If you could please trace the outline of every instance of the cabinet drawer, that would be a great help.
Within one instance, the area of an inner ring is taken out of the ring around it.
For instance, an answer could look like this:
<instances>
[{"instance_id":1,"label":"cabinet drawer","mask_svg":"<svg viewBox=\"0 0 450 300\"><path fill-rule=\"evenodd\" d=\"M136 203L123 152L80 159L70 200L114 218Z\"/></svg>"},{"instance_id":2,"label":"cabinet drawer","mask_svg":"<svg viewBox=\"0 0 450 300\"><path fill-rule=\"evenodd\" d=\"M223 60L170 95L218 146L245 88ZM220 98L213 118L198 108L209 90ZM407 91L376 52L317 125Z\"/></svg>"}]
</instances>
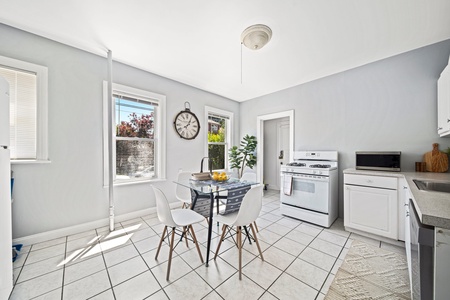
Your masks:
<instances>
[{"instance_id":1,"label":"cabinet drawer","mask_svg":"<svg viewBox=\"0 0 450 300\"><path fill-rule=\"evenodd\" d=\"M376 176L364 175L348 174L344 174L344 183L347 184L364 186L371 187L377 187L396 190L397 188L397 183L398 179L393 177L386 177Z\"/></svg>"}]
</instances>

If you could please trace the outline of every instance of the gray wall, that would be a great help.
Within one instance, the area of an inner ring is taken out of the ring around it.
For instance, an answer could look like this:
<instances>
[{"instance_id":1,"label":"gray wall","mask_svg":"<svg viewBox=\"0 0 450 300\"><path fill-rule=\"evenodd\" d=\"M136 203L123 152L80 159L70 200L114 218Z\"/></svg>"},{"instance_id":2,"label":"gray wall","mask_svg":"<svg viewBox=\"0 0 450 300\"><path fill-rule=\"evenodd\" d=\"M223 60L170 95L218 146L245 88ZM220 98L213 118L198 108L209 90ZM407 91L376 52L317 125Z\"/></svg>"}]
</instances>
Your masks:
<instances>
[{"instance_id":1,"label":"gray wall","mask_svg":"<svg viewBox=\"0 0 450 300\"><path fill-rule=\"evenodd\" d=\"M51 164L39 164L13 165L15 181L13 212L13 237L17 238L47 231L98 220L108 217L108 189L103 187L102 106L102 82L107 79L107 59L53 41L0 24L0 55L49 67L49 109L49 155ZM235 143L239 141L239 103L119 63L114 63L113 70L114 82L166 95L167 101L167 181L154 184L163 189L169 197L173 197L175 188L173 181L179 169L198 171L205 148L205 125L196 140L188 141L180 139L172 127L173 119L178 112L184 109L184 102L190 100L192 111L196 113L201 123L206 124L204 117L204 106L206 105L230 111L235 114ZM155 206L149 183L115 187L116 215L118 215Z\"/></svg>"},{"instance_id":2,"label":"gray wall","mask_svg":"<svg viewBox=\"0 0 450 300\"><path fill-rule=\"evenodd\" d=\"M442 150L450 146L450 139L437 136L437 80L441 72L447 64L450 52L450 40L442 42L308 83L241 103L241 131L241 135L250 134L256 135L256 117L261 115L294 109L295 118L294 137L294 150L339 150L340 198L340 216L342 216L342 170L355 166L354 153L359 150L402 150L402 171L414 171L414 161L421 161L422 155L432 149L432 143L438 142Z\"/></svg>"}]
</instances>

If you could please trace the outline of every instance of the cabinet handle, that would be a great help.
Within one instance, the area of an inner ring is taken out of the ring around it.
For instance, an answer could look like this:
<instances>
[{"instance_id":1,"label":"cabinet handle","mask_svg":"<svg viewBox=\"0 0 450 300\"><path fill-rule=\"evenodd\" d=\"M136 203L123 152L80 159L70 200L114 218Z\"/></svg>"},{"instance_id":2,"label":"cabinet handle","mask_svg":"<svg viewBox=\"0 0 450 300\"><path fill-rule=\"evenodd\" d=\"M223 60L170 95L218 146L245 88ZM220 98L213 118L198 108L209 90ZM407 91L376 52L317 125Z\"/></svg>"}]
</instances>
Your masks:
<instances>
[{"instance_id":1,"label":"cabinet handle","mask_svg":"<svg viewBox=\"0 0 450 300\"><path fill-rule=\"evenodd\" d=\"M406 217L409 217L410 216L409 212L406 212Z\"/></svg>"},{"instance_id":2,"label":"cabinet handle","mask_svg":"<svg viewBox=\"0 0 450 300\"><path fill-rule=\"evenodd\" d=\"M450 123L450 119L447 119L447 123Z\"/></svg>"},{"instance_id":3,"label":"cabinet handle","mask_svg":"<svg viewBox=\"0 0 450 300\"><path fill-rule=\"evenodd\" d=\"M438 127L437 130L442 130L443 128L442 127Z\"/></svg>"},{"instance_id":4,"label":"cabinet handle","mask_svg":"<svg viewBox=\"0 0 450 300\"><path fill-rule=\"evenodd\" d=\"M404 206L408 206L410 205L405 203Z\"/></svg>"},{"instance_id":5,"label":"cabinet handle","mask_svg":"<svg viewBox=\"0 0 450 300\"><path fill-rule=\"evenodd\" d=\"M443 232L443 230L438 230L438 233L442 234Z\"/></svg>"},{"instance_id":6,"label":"cabinet handle","mask_svg":"<svg viewBox=\"0 0 450 300\"><path fill-rule=\"evenodd\" d=\"M407 186L403 186L403 189L407 189Z\"/></svg>"}]
</instances>

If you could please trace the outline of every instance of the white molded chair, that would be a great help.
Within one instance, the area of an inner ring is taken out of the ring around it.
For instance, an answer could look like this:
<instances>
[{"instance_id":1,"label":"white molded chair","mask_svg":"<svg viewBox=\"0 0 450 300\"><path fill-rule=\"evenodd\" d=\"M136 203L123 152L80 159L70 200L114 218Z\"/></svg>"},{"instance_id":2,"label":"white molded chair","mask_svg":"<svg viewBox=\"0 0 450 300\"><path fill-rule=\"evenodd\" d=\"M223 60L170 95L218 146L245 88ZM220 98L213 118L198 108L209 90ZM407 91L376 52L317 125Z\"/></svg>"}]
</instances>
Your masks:
<instances>
[{"instance_id":1,"label":"white molded chair","mask_svg":"<svg viewBox=\"0 0 450 300\"><path fill-rule=\"evenodd\" d=\"M245 172L240 179L241 182L247 181L250 182L256 182L256 173L250 172ZM259 230L255 220L253 223L257 232L259 232ZM261 192L262 194L262 189Z\"/></svg>"},{"instance_id":2,"label":"white molded chair","mask_svg":"<svg viewBox=\"0 0 450 300\"><path fill-rule=\"evenodd\" d=\"M247 192L242 201L239 211L225 215L217 215L216 220L223 224L222 233L214 258L215 260L219 252L221 244L225 237L228 227L237 227L237 245L239 252L239 279L242 279L242 271L241 273L242 265L242 227L249 225L252 231L253 237L257 245L258 250L262 260L264 260L253 223L259 215L262 207L262 190L263 186L259 185L254 187Z\"/></svg>"},{"instance_id":3,"label":"white molded chair","mask_svg":"<svg viewBox=\"0 0 450 300\"><path fill-rule=\"evenodd\" d=\"M190 208L192 202L190 189L179 184L177 184L176 187L176 198L183 203L181 208ZM192 174L191 172L179 172L177 180L179 181L183 181L188 180L191 178Z\"/></svg>"},{"instance_id":4,"label":"white molded chair","mask_svg":"<svg viewBox=\"0 0 450 300\"><path fill-rule=\"evenodd\" d=\"M169 256L166 280L169 280L172 256L174 248L175 236L176 230L179 226L183 228L181 236L185 238L187 244L187 236L190 232L193 241L196 246L201 262L204 262L192 225L203 221L204 217L194 211L187 209L181 209L171 210L166 197L160 189L153 187L156 201L157 212L158 218L163 225L165 225L155 257L157 259L163 240L170 235L169 249Z\"/></svg>"},{"instance_id":5,"label":"white molded chair","mask_svg":"<svg viewBox=\"0 0 450 300\"><path fill-rule=\"evenodd\" d=\"M241 182L246 181L252 182L256 182L256 173L251 172L247 172L245 173L244 173L240 179Z\"/></svg>"}]
</instances>

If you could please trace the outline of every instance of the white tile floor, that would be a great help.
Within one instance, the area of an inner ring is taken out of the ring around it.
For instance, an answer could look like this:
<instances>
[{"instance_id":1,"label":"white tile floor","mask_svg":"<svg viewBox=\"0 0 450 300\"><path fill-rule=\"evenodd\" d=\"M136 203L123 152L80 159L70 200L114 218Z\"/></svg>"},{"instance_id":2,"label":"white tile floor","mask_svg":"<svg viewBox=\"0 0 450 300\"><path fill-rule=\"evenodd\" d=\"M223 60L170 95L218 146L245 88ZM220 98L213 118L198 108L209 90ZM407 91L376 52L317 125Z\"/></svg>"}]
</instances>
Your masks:
<instances>
[{"instance_id":1,"label":"white tile floor","mask_svg":"<svg viewBox=\"0 0 450 300\"><path fill-rule=\"evenodd\" d=\"M323 299L353 239L361 239L392 251L405 252L402 248L350 234L344 230L342 220L338 219L331 227L327 229L282 216L279 211L279 194L275 191L266 191L263 200L263 209L257 222L259 229L259 237L265 261L259 258L256 245L245 244L243 254L243 280L239 281L237 268L238 262L237 249L232 242L227 240L222 244L219 257L207 267L200 262L195 246L191 242L189 248L181 242L174 252L170 281L165 281L168 253L168 246L164 245L156 262L154 258L162 228L155 214L116 224L116 231L110 233L106 227L48 241L23 248L18 259L14 264L15 285L10 299L124 299L128 300L139 299L247 299ZM197 237L202 244L201 250L206 258L207 222L195 226ZM214 226L211 250L215 251L218 240L219 227Z\"/></svg>"}]
</instances>

